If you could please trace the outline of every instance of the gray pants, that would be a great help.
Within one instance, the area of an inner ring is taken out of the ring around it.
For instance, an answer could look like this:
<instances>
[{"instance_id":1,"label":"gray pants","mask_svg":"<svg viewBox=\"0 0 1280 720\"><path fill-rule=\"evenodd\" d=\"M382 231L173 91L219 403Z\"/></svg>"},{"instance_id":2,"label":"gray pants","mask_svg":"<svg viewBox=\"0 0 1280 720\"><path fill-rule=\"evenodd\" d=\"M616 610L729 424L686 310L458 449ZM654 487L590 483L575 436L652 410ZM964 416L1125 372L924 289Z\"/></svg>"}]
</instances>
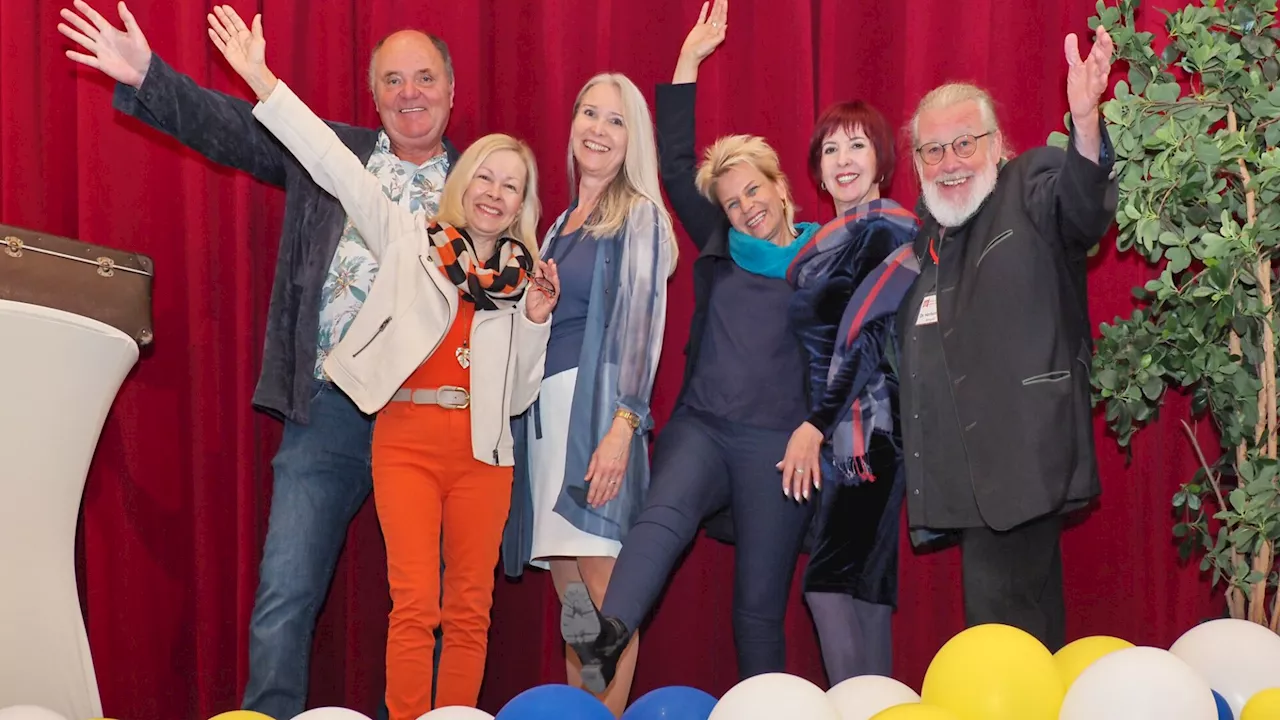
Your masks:
<instances>
[{"instance_id":1,"label":"gray pants","mask_svg":"<svg viewBox=\"0 0 1280 720\"><path fill-rule=\"evenodd\" d=\"M816 625L825 668L831 687L846 679L861 675L876 675L891 677L892 659L891 606L866 602L843 593L829 593L807 592L805 598Z\"/></svg>"}]
</instances>

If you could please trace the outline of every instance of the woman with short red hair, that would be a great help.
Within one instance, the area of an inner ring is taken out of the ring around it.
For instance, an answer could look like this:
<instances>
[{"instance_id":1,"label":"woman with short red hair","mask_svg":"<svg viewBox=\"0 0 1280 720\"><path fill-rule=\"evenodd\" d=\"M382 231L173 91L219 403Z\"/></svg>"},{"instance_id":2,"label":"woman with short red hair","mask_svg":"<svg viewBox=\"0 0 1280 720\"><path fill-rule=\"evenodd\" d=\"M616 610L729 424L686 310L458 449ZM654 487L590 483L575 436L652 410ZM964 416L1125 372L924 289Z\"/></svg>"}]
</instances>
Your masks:
<instances>
[{"instance_id":1,"label":"woman with short red hair","mask_svg":"<svg viewBox=\"0 0 1280 720\"><path fill-rule=\"evenodd\" d=\"M864 673L889 676L892 670L891 617L896 602L899 516L904 495L901 467L901 437L897 420L897 380L890 354L896 310L918 273L910 244L918 229L917 217L880 193L891 180L896 160L891 127L877 110L861 100L833 104L816 120L807 164L812 178L832 197L838 214L796 255L786 276L795 288L788 317L808 356L811 416L793 433L782 468L820 466L822 483L810 532L809 560L804 577L804 594L815 622L830 684Z\"/></svg>"}]
</instances>

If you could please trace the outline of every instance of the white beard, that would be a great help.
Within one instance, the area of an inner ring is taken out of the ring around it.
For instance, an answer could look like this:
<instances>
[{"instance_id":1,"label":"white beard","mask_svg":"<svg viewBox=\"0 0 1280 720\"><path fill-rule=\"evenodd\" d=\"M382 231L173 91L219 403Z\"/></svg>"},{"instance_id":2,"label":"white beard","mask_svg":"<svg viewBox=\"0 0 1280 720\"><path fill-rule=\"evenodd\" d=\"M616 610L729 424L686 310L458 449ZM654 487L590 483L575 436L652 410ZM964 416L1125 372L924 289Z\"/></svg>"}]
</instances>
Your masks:
<instances>
[{"instance_id":1,"label":"white beard","mask_svg":"<svg viewBox=\"0 0 1280 720\"><path fill-rule=\"evenodd\" d=\"M998 175L996 164L987 164L978 172L970 177L968 198L960 203L953 203L941 198L940 181L967 177L964 173L938 176L933 183L922 183L922 191L926 206L933 218L943 227L956 227L970 219L978 210L987 197L994 191Z\"/></svg>"}]
</instances>

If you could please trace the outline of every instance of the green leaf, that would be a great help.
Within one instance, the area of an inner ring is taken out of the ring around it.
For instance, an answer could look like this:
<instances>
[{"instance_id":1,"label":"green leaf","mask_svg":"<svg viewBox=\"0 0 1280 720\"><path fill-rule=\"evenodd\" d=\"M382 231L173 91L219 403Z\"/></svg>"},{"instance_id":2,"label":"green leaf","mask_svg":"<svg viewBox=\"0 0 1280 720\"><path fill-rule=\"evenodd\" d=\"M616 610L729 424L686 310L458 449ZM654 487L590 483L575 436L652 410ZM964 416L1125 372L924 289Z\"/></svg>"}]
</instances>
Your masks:
<instances>
[{"instance_id":1,"label":"green leaf","mask_svg":"<svg viewBox=\"0 0 1280 720\"><path fill-rule=\"evenodd\" d=\"M1061 132L1055 131L1048 136L1047 145L1061 149L1066 149L1069 142L1069 136Z\"/></svg>"},{"instance_id":2,"label":"green leaf","mask_svg":"<svg viewBox=\"0 0 1280 720\"><path fill-rule=\"evenodd\" d=\"M1274 55L1262 63L1262 72L1267 81L1273 83L1280 79L1280 63Z\"/></svg>"},{"instance_id":3,"label":"green leaf","mask_svg":"<svg viewBox=\"0 0 1280 720\"><path fill-rule=\"evenodd\" d=\"M1243 489L1237 488L1230 493L1228 499L1231 506L1237 513L1243 513L1247 499L1247 494Z\"/></svg>"},{"instance_id":4,"label":"green leaf","mask_svg":"<svg viewBox=\"0 0 1280 720\"><path fill-rule=\"evenodd\" d=\"M1106 368L1099 372L1097 378L1100 386L1108 390L1115 390L1118 382L1118 376L1116 371L1110 368Z\"/></svg>"},{"instance_id":5,"label":"green leaf","mask_svg":"<svg viewBox=\"0 0 1280 720\"><path fill-rule=\"evenodd\" d=\"M1136 65L1131 67L1128 76L1128 82L1133 93L1140 95L1144 93L1149 81L1149 75L1142 69Z\"/></svg>"},{"instance_id":6,"label":"green leaf","mask_svg":"<svg viewBox=\"0 0 1280 720\"><path fill-rule=\"evenodd\" d=\"M1144 395L1148 400L1155 401L1160 395L1164 388L1163 380L1158 376L1153 376L1143 385L1142 390Z\"/></svg>"},{"instance_id":7,"label":"green leaf","mask_svg":"<svg viewBox=\"0 0 1280 720\"><path fill-rule=\"evenodd\" d=\"M1169 270L1175 274L1183 271L1190 265L1191 259L1190 251L1184 247L1171 247L1165 253L1168 263Z\"/></svg>"},{"instance_id":8,"label":"green leaf","mask_svg":"<svg viewBox=\"0 0 1280 720\"><path fill-rule=\"evenodd\" d=\"M1195 152L1198 159L1204 164L1211 169L1217 168L1221 161L1221 153L1217 146L1210 141L1202 141L1196 143Z\"/></svg>"},{"instance_id":9,"label":"green leaf","mask_svg":"<svg viewBox=\"0 0 1280 720\"><path fill-rule=\"evenodd\" d=\"M1266 145L1273 148L1280 146L1280 122L1274 122L1268 126L1264 134L1264 137Z\"/></svg>"},{"instance_id":10,"label":"green leaf","mask_svg":"<svg viewBox=\"0 0 1280 720\"><path fill-rule=\"evenodd\" d=\"M1147 89L1146 95L1148 99L1155 102L1172 103L1178 100L1180 93L1180 85L1176 82L1159 82L1157 83L1152 83ZM1168 47L1174 47L1172 44Z\"/></svg>"}]
</instances>

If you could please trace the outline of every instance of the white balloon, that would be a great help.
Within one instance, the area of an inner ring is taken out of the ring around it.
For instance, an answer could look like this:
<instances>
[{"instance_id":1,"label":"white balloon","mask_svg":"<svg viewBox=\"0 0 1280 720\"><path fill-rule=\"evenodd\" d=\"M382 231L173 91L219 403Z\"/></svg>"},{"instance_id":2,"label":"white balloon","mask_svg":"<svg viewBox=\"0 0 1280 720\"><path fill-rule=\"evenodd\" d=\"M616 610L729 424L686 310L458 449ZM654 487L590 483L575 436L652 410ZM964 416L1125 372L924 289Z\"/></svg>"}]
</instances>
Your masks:
<instances>
[{"instance_id":1,"label":"white balloon","mask_svg":"<svg viewBox=\"0 0 1280 720\"><path fill-rule=\"evenodd\" d=\"M67 720L64 716L56 712L40 706L28 705L18 705L0 709L0 720Z\"/></svg>"},{"instance_id":2,"label":"white balloon","mask_svg":"<svg viewBox=\"0 0 1280 720\"><path fill-rule=\"evenodd\" d=\"M1059 720L1218 720L1218 711L1210 687L1196 671L1170 652L1157 648L1140 646L1117 651L1100 658L1082 672L1068 690L1059 714Z\"/></svg>"},{"instance_id":3,"label":"white balloon","mask_svg":"<svg viewBox=\"0 0 1280 720\"><path fill-rule=\"evenodd\" d=\"M448 706L433 710L419 717L418 720L494 720L494 716L475 708L463 706Z\"/></svg>"},{"instance_id":4,"label":"white balloon","mask_svg":"<svg viewBox=\"0 0 1280 720\"><path fill-rule=\"evenodd\" d=\"M864 675L846 679L830 689L826 694L840 715L841 720L868 720L880 712L896 705L921 702L920 696L907 685L888 677L873 675Z\"/></svg>"},{"instance_id":5,"label":"white balloon","mask_svg":"<svg viewBox=\"0 0 1280 720\"><path fill-rule=\"evenodd\" d=\"M806 720L841 720L839 712L821 689L805 679L783 673L769 673L755 676L742 681L727 692L717 703L708 720L779 720L785 718L802 718Z\"/></svg>"},{"instance_id":6,"label":"white balloon","mask_svg":"<svg viewBox=\"0 0 1280 720\"><path fill-rule=\"evenodd\" d=\"M1202 676L1211 688L1219 693L1230 706L1235 717L1239 717L1244 706L1253 695L1280 682L1280 636L1260 624L1238 619L1220 619L1201 624L1187 632L1170 648L1170 652L1182 659Z\"/></svg>"},{"instance_id":7,"label":"white balloon","mask_svg":"<svg viewBox=\"0 0 1280 720\"><path fill-rule=\"evenodd\" d=\"M310 710L296 716L293 720L372 720L368 716L350 709L338 707L323 707Z\"/></svg>"},{"instance_id":8,"label":"white balloon","mask_svg":"<svg viewBox=\"0 0 1280 720\"><path fill-rule=\"evenodd\" d=\"M0 709L0 720L67 720L63 715L40 706L28 705L19 705Z\"/></svg>"}]
</instances>

